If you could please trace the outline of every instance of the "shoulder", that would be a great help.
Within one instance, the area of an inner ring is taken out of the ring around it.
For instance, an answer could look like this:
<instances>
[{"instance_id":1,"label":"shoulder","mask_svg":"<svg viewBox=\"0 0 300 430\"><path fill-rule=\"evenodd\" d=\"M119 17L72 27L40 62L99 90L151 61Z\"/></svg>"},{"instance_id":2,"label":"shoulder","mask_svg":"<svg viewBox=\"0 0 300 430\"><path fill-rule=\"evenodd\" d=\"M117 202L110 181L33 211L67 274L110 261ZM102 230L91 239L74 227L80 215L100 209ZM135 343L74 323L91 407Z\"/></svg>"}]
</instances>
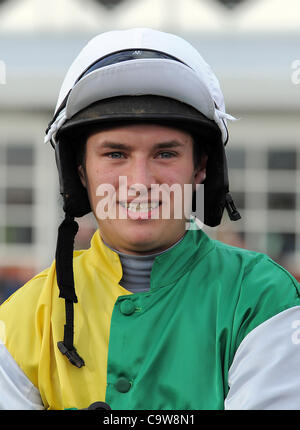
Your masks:
<instances>
[{"instance_id":1,"label":"shoulder","mask_svg":"<svg viewBox=\"0 0 300 430\"><path fill-rule=\"evenodd\" d=\"M233 332L235 334L236 347L248 333L268 319L273 317L281 312L296 306L300 306L300 285L294 277L283 267L271 259L268 255L261 253L228 245L213 239L214 247L209 258L209 269L218 285L222 296L222 304L232 311L233 323Z\"/></svg>"},{"instance_id":2,"label":"shoulder","mask_svg":"<svg viewBox=\"0 0 300 430\"><path fill-rule=\"evenodd\" d=\"M37 386L37 375L35 369L38 369L38 363L42 342L42 334L45 326L49 326L51 305L51 298L53 282L55 275L55 271L53 265L37 275L20 288L5 301L0 307L1 342L4 344L6 349L29 379ZM29 368L26 363L30 363Z\"/></svg>"},{"instance_id":3,"label":"shoulder","mask_svg":"<svg viewBox=\"0 0 300 430\"><path fill-rule=\"evenodd\" d=\"M36 323L37 319L42 320L41 315L41 311L45 314L51 305L51 298L55 277L55 266L53 263L51 266L35 276L8 298L0 307L0 320L3 328L5 326L6 344L9 349L12 344L22 342L22 337L27 337L26 333L31 332L33 337L36 330L37 325Z\"/></svg>"},{"instance_id":4,"label":"shoulder","mask_svg":"<svg viewBox=\"0 0 300 430\"><path fill-rule=\"evenodd\" d=\"M50 315L54 308L63 308L64 302L59 299L59 291L57 283L55 259L50 266L36 275L9 297L0 307L0 321L4 322L11 335L17 332L21 333L23 330L34 329L37 327L37 320L40 327L45 319L49 319ZM74 269L82 277L88 262L90 252L87 250L74 251Z\"/></svg>"},{"instance_id":5,"label":"shoulder","mask_svg":"<svg viewBox=\"0 0 300 430\"><path fill-rule=\"evenodd\" d=\"M31 309L34 302L38 301L41 297L46 295L57 289L56 270L55 259L50 266L36 275L13 293L0 307L0 320L2 315L8 309L20 305L20 306L24 305L25 300L29 300L31 304ZM78 250L74 252L73 262L75 266L83 267L89 257L89 250Z\"/></svg>"},{"instance_id":6,"label":"shoulder","mask_svg":"<svg viewBox=\"0 0 300 430\"><path fill-rule=\"evenodd\" d=\"M196 239L199 238L198 243L194 240L193 245L198 246L198 250L196 254L197 259L192 268L206 283L214 284L217 288L219 292L230 297L231 302L238 302L253 303L261 296L274 296L277 300L274 299L274 305L282 303L283 305L290 300L291 302L300 296L300 286L296 279L283 267L274 261L266 254L230 245L211 238L202 231L196 235Z\"/></svg>"},{"instance_id":7,"label":"shoulder","mask_svg":"<svg viewBox=\"0 0 300 430\"><path fill-rule=\"evenodd\" d=\"M243 285L252 285L257 287L260 292L263 289L278 286L279 290L283 290L287 288L291 288L291 290L296 296L300 296L300 286L296 279L283 267L265 254L250 250L229 245L216 240L214 240L215 248L215 259L223 260L229 264L227 268L229 272L229 276L234 276L234 270L238 271L240 277Z\"/></svg>"},{"instance_id":8,"label":"shoulder","mask_svg":"<svg viewBox=\"0 0 300 430\"><path fill-rule=\"evenodd\" d=\"M237 260L241 262L245 262L249 266L253 265L257 262L268 256L264 254L254 251L248 249L230 245L225 243L218 240L212 239L214 246L215 254L221 258L228 259L232 261Z\"/></svg>"},{"instance_id":9,"label":"shoulder","mask_svg":"<svg viewBox=\"0 0 300 430\"><path fill-rule=\"evenodd\" d=\"M40 273L35 276L21 287L16 290L0 307L0 315L6 312L7 309L17 306L22 303L24 304L24 300L28 299L33 300L37 299L43 290L45 284L53 274L53 264L52 266L44 270Z\"/></svg>"}]
</instances>

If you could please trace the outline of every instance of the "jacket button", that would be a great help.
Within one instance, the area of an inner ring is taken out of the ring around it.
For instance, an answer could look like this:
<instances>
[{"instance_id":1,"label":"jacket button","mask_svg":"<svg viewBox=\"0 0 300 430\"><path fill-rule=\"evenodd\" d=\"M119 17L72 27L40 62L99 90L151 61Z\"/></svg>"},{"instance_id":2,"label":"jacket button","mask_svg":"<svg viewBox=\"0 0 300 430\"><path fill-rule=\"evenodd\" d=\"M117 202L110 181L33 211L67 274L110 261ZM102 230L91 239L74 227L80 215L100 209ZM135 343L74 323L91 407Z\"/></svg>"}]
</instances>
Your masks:
<instances>
[{"instance_id":1,"label":"jacket button","mask_svg":"<svg viewBox=\"0 0 300 430\"><path fill-rule=\"evenodd\" d=\"M126 315L130 315L135 311L136 307L132 300L125 299L127 300L122 301L120 305L120 310L122 314Z\"/></svg>"},{"instance_id":2,"label":"jacket button","mask_svg":"<svg viewBox=\"0 0 300 430\"><path fill-rule=\"evenodd\" d=\"M116 381L115 386L116 390L122 393L125 393L129 391L131 387L131 383L130 382L127 378L123 377L121 377Z\"/></svg>"}]
</instances>

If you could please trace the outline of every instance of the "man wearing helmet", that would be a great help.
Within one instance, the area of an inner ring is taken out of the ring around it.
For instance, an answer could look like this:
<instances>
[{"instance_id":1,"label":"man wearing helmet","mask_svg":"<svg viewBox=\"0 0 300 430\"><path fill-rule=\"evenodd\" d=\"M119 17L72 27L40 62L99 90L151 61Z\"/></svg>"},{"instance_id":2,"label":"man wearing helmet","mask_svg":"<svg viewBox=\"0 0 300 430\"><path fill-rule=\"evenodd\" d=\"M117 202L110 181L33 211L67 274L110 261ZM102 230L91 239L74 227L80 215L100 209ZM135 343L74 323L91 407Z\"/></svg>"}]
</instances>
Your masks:
<instances>
[{"instance_id":1,"label":"man wearing helmet","mask_svg":"<svg viewBox=\"0 0 300 430\"><path fill-rule=\"evenodd\" d=\"M209 226L219 226L225 207L233 221L240 218L229 193L228 176L224 146L228 141L227 123L232 117L226 113L223 97L217 78L198 52L183 39L168 33L139 28L120 32L108 32L93 38L73 62L62 85L54 116L46 132L46 140L54 146L64 204L65 218L59 228L55 261L50 267L30 281L1 306L0 381L0 407L7 409L83 409L98 401L113 409L174 409L298 409L300 390L298 366L299 349L295 323L300 320L300 287L291 275L265 255L229 246L211 239L203 232L195 215L195 203L204 183L203 223ZM73 252L73 243L78 227L73 218L94 212L99 227L92 239L90 250Z\"/></svg>"}]
</instances>

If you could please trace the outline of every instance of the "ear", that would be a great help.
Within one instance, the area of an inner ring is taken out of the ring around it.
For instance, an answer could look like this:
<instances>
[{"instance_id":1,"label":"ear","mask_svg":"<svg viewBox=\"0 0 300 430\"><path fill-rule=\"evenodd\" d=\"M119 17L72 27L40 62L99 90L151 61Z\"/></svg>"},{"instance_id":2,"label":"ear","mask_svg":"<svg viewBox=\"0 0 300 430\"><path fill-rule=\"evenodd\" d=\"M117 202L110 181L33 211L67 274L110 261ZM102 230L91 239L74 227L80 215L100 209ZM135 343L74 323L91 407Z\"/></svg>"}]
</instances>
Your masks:
<instances>
[{"instance_id":1,"label":"ear","mask_svg":"<svg viewBox=\"0 0 300 430\"><path fill-rule=\"evenodd\" d=\"M194 172L194 184L200 184L205 180L206 176L206 168L208 156L205 154L204 154L201 159L201 161L199 165L197 167Z\"/></svg>"},{"instance_id":2,"label":"ear","mask_svg":"<svg viewBox=\"0 0 300 430\"><path fill-rule=\"evenodd\" d=\"M80 165L77 167L79 176L82 184L85 188L87 188L87 184L85 172L84 167L83 169L82 165Z\"/></svg>"}]
</instances>

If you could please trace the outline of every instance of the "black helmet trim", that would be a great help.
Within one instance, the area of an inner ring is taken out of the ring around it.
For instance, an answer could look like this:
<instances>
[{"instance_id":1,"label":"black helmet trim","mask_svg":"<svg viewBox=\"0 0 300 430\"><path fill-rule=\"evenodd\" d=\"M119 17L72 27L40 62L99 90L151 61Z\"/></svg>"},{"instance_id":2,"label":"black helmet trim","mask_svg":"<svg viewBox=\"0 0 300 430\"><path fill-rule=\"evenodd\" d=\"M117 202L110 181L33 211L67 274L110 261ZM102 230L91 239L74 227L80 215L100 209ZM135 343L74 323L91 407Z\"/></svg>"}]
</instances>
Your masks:
<instances>
[{"instance_id":1,"label":"black helmet trim","mask_svg":"<svg viewBox=\"0 0 300 430\"><path fill-rule=\"evenodd\" d=\"M200 133L202 127L208 127L215 133L220 134L219 129L215 122L209 119L194 108L180 101L161 96L151 95L139 96L123 96L110 98L96 102L87 107L76 114L64 124L62 125L57 134L56 139L58 142L62 136L67 135L69 130L73 133L77 129L92 126L99 124L99 128L116 123L148 122L159 121L168 122L173 126L179 123L181 127L185 124L189 127L194 126L196 132Z\"/></svg>"}]
</instances>

